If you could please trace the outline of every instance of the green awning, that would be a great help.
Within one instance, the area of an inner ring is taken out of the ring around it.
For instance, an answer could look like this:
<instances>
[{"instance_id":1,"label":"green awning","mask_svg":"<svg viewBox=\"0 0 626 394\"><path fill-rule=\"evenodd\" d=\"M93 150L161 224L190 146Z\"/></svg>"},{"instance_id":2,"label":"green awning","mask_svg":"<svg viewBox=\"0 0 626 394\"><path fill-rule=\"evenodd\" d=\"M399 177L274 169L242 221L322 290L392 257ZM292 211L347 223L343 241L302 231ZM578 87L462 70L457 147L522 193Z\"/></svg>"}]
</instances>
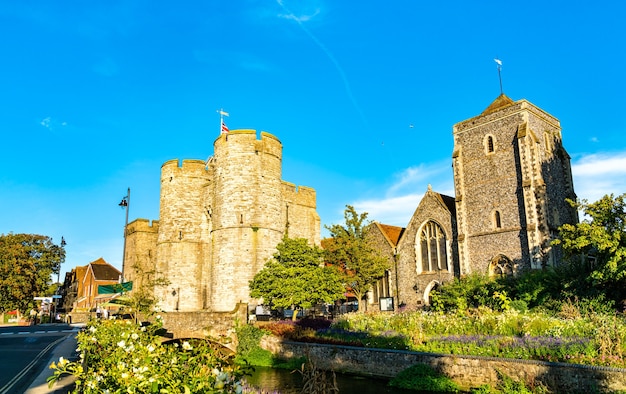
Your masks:
<instances>
[{"instance_id":1,"label":"green awning","mask_svg":"<svg viewBox=\"0 0 626 394\"><path fill-rule=\"evenodd\" d=\"M133 282L132 281L126 282L120 284L104 285L98 285L98 294L111 294L127 292L132 290L133 286Z\"/></svg>"}]
</instances>

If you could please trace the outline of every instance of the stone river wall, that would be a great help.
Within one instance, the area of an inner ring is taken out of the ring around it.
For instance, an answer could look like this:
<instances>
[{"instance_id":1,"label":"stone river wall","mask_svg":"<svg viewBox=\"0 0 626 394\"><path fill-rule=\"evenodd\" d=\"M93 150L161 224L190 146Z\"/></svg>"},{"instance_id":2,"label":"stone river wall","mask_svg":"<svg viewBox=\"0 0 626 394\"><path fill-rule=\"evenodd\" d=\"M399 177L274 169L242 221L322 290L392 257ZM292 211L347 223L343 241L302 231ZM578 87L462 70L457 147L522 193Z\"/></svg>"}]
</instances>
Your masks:
<instances>
[{"instance_id":1,"label":"stone river wall","mask_svg":"<svg viewBox=\"0 0 626 394\"><path fill-rule=\"evenodd\" d=\"M356 347L288 342L282 342L276 338L264 337L260 345L279 357L292 358L307 356L321 369L344 373L391 378L403 370L418 363L427 364L449 377L464 388L477 387L487 383L495 387L498 381L498 373L504 374L518 381L522 381L531 386L540 383L557 392L612 392L626 390L626 369L602 367L594 367L572 364L473 356L461 356L392 350L361 348Z\"/></svg>"}]
</instances>

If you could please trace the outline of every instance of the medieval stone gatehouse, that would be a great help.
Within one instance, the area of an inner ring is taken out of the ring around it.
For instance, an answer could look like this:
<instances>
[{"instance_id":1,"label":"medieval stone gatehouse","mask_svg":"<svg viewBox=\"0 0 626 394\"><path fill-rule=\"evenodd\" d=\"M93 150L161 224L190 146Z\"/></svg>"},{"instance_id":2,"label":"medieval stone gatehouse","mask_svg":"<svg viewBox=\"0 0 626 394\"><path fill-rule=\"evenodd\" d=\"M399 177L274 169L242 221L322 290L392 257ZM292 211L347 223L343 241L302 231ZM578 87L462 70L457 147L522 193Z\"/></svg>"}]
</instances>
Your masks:
<instances>
[{"instance_id":1,"label":"medieval stone gatehouse","mask_svg":"<svg viewBox=\"0 0 626 394\"><path fill-rule=\"evenodd\" d=\"M476 272L491 275L513 274L525 269L536 269L560 262L559 251L549 245L557 234L558 227L565 223L577 223L577 212L566 202L567 198L575 200L569 157L562 144L560 123L557 119L526 100L514 101L502 94L480 115L454 125L453 175L456 197L445 196L428 189L401 236L393 246L390 259L395 262L390 273L391 288L396 290L395 298L398 303L413 306L428 303L428 295L433 288L452 278ZM386 228L378 226L372 229L381 232Z\"/></svg>"},{"instance_id":2,"label":"medieval stone gatehouse","mask_svg":"<svg viewBox=\"0 0 626 394\"><path fill-rule=\"evenodd\" d=\"M270 133L262 132L259 140L254 130L234 130L218 137L214 143L214 155L208 160L174 160L164 163L161 169L160 220L151 222L142 218L128 224L124 265L125 280L135 280L135 286L141 286L142 275L138 275L136 268L146 273L153 271L169 280L169 285L155 289L164 311L208 311L223 312L232 311L238 302L249 302L249 282L275 252L276 246L287 232L290 237L307 238L311 244L320 245L320 220L316 210L316 196L314 188L298 187L281 179L282 163L282 143Z\"/></svg>"}]
</instances>

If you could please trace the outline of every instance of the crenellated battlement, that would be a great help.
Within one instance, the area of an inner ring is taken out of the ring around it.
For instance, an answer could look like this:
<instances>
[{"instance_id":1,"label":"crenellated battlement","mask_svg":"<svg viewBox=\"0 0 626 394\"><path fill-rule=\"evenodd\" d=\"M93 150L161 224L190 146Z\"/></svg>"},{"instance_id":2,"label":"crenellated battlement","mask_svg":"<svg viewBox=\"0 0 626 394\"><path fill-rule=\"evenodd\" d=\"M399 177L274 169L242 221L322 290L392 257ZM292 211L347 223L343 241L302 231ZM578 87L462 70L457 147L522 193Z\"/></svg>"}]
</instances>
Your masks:
<instances>
[{"instance_id":1,"label":"crenellated battlement","mask_svg":"<svg viewBox=\"0 0 626 394\"><path fill-rule=\"evenodd\" d=\"M281 182L282 188L282 192L284 200L292 203L309 207L316 208L316 193L315 189L305 186L298 186L289 182L283 181Z\"/></svg>"},{"instance_id":2,"label":"crenellated battlement","mask_svg":"<svg viewBox=\"0 0 626 394\"><path fill-rule=\"evenodd\" d=\"M158 233L159 225L159 221L154 219L151 223L149 219L143 219L139 218L127 224L127 234L131 234L137 232Z\"/></svg>"},{"instance_id":3,"label":"crenellated battlement","mask_svg":"<svg viewBox=\"0 0 626 394\"><path fill-rule=\"evenodd\" d=\"M181 161L178 159L173 159L164 163L161 168L162 177L173 176L187 175L188 176L198 176L202 177L208 175L206 164L203 160L193 159L185 159Z\"/></svg>"},{"instance_id":4,"label":"crenellated battlement","mask_svg":"<svg viewBox=\"0 0 626 394\"><path fill-rule=\"evenodd\" d=\"M216 158L223 150L234 150L240 152L257 153L263 153L272 155L280 159L282 158L282 144L276 136L264 131L261 132L260 139L257 139L257 134L256 130L246 129L240 129L236 130L232 130L225 134L220 135L214 142L214 147Z\"/></svg>"}]
</instances>

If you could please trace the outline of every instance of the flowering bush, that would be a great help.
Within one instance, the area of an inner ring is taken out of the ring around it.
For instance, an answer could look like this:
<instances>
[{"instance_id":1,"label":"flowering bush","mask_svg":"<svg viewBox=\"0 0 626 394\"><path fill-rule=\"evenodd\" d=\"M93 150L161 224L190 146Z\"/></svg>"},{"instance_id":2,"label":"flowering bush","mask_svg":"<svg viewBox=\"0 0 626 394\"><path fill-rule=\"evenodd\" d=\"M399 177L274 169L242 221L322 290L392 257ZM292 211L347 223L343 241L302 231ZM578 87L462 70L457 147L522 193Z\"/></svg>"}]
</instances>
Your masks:
<instances>
[{"instance_id":1,"label":"flowering bush","mask_svg":"<svg viewBox=\"0 0 626 394\"><path fill-rule=\"evenodd\" d=\"M96 393L243 393L241 380L246 370L232 364L230 358L222 354L206 341L184 341L168 345L160 343L162 338L155 334L162 327L158 318L157 323L149 326L142 326L127 320L101 320L89 322L85 330L78 334L78 349L80 360L73 362L61 358L58 363L52 363L49 367L55 371L49 379L50 386L63 375L70 374L76 377L76 393Z\"/></svg>"}]
</instances>

